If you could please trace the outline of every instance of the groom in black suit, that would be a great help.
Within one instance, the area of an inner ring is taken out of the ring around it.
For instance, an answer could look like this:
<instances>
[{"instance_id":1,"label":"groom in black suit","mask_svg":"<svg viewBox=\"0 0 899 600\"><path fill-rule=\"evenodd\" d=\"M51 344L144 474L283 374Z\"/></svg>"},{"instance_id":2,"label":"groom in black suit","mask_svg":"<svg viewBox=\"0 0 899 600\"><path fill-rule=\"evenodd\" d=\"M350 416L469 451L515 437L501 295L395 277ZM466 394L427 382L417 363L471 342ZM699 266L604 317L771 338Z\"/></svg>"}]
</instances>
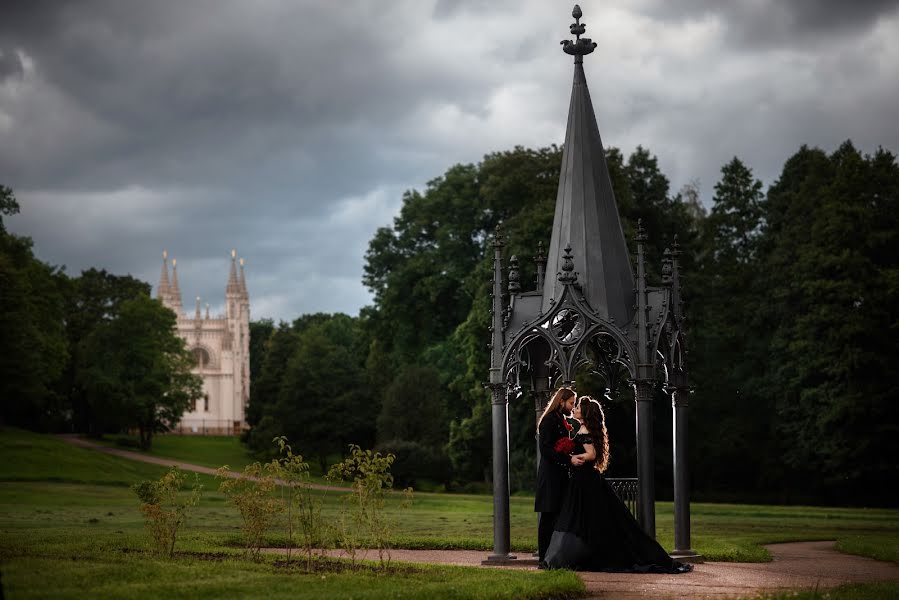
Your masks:
<instances>
[{"instance_id":1,"label":"groom in black suit","mask_svg":"<svg viewBox=\"0 0 899 600\"><path fill-rule=\"evenodd\" d=\"M540 457L537 475L535 502L535 511L540 513L538 528L538 551L540 566L543 566L545 555L551 539L558 515L562 507L568 482L568 468L574 459L570 455L558 452L555 448L559 439L568 438L571 427L565 419L565 415L570 414L574 406L576 398L575 392L569 388L561 388L555 392L538 424L538 436Z\"/></svg>"}]
</instances>

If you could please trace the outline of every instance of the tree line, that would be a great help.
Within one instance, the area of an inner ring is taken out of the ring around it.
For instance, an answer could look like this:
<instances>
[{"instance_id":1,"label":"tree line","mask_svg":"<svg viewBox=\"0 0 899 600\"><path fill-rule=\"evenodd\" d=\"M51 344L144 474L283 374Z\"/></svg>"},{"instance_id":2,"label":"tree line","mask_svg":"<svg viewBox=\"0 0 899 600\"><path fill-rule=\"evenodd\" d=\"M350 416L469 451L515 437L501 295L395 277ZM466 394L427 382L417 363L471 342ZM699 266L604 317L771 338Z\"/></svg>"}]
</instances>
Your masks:
<instances>
[{"instance_id":1,"label":"tree line","mask_svg":"<svg viewBox=\"0 0 899 600\"><path fill-rule=\"evenodd\" d=\"M632 257L637 221L645 227L649 283L659 283L664 249L678 239L688 320L692 489L696 499L791 502L891 503L881 482L897 476L897 354L899 164L889 150L863 154L848 141L831 153L803 146L786 161L778 177L767 189L737 157L723 165L707 211L693 182L674 192L651 151L640 146L629 155L609 147L606 159ZM490 404L484 387L489 359L491 261L489 243L498 223L506 230L505 260L518 255L522 282L534 281L537 245L549 243L562 150L555 146L537 149L517 148L487 155L477 164L455 165L421 189L405 192L400 213L372 236L365 257L363 280L374 300L355 317L339 314L303 315L289 323L251 322L251 385L246 444L265 455L274 437L286 435L303 454L322 465L354 444L397 454L393 471L399 485L430 482L460 489L487 483L491 473ZM33 258L31 240L5 232L0 218L0 385L3 421L43 429L66 429L96 434L128 428L158 431L181 414L200 387L184 373L190 360L175 338L173 313L149 298L149 284L91 269L74 278ZM510 476L514 489L531 489L535 468L535 407L527 394L510 401ZM605 404L612 447L611 476L635 475L634 400L627 390ZM658 493L664 499L671 487L671 403L659 388L655 406ZM577 381L582 392L601 396L601 382L586 373ZM11 191L3 187L0 217L19 211Z\"/></svg>"},{"instance_id":2,"label":"tree line","mask_svg":"<svg viewBox=\"0 0 899 600\"><path fill-rule=\"evenodd\" d=\"M18 214L20 207L11 188L0 186L0 375L0 422L41 431L75 431L97 436L128 430L137 431L141 447L150 447L153 435L173 426L192 402L201 397L201 379L190 372L193 359L176 332L176 314L150 298L150 285L130 276L118 276L92 268L72 278L63 269L43 263L34 256L32 239L7 232L2 217Z\"/></svg>"},{"instance_id":3,"label":"tree line","mask_svg":"<svg viewBox=\"0 0 899 600\"><path fill-rule=\"evenodd\" d=\"M628 156L613 147L606 150L610 173L631 256L638 219L646 230L650 281L659 283L663 251L678 237L689 324L689 363L693 392L690 401L692 487L696 498L739 501L889 503L881 482L897 476L897 358L897 335L899 167L894 154L882 149L865 156L847 141L831 154L804 146L788 159L768 190L737 157L724 164L707 211L694 181L675 193L652 152L640 146ZM363 281L374 297L357 319L338 315L309 315L290 324L254 323L253 334L257 374L252 378L250 443L262 448L276 434L284 434L323 456L352 439L398 453L396 469L403 483L427 478L451 485L490 480L490 404L483 388L488 366L491 265L489 239L500 222L506 235L505 259L518 255L522 282L533 280L538 243L548 244L561 159L559 147L516 149L487 155L479 164L455 165L421 189L407 192L394 223L376 230L366 253ZM511 479L515 489L528 489L534 483L534 404L525 394L510 403ZM612 476L636 474L633 398L626 391L605 406L613 448ZM671 494L671 402L659 389L655 406L658 492L662 498ZM578 381L583 391L601 395L601 382L586 374Z\"/></svg>"}]
</instances>

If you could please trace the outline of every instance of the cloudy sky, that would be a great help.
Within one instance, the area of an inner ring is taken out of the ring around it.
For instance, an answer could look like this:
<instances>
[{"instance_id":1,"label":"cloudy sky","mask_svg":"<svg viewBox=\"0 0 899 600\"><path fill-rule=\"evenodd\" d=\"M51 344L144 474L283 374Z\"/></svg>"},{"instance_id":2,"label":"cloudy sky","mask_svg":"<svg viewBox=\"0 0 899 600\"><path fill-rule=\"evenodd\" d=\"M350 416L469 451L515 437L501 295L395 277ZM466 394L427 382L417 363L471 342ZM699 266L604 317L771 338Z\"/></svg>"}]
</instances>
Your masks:
<instances>
[{"instance_id":1,"label":"cloudy sky","mask_svg":"<svg viewBox=\"0 0 899 600\"><path fill-rule=\"evenodd\" d=\"M34 237L38 257L76 274L92 266L157 283L163 248L178 260L181 287L188 310L198 294L216 310L223 304L230 247L244 257L253 316L287 320L314 311L357 313L371 298L360 282L365 248L376 227L391 224L405 189L418 188L456 162L476 162L486 153L521 145L534 147L563 142L572 73L571 58L561 52L559 41L568 37L572 2L556 0L167 1L5 0L0 5L0 182L14 188L23 213L5 220L12 231ZM737 0L581 0L588 35L599 45L584 63L604 142L629 152L640 143L655 153L674 190L697 177L707 205L721 165L736 154L768 185L803 142L830 151L849 137L866 153L880 146L899 152L899 12L896 1Z\"/></svg>"}]
</instances>

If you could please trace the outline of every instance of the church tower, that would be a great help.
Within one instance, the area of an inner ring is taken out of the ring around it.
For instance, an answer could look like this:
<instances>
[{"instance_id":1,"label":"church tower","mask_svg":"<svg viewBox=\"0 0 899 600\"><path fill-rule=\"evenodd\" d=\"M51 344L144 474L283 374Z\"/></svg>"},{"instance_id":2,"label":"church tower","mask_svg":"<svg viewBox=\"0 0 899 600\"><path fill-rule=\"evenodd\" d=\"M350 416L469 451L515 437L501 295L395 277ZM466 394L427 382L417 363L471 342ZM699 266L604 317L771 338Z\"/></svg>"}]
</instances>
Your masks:
<instances>
[{"instance_id":1,"label":"church tower","mask_svg":"<svg viewBox=\"0 0 899 600\"><path fill-rule=\"evenodd\" d=\"M183 312L176 259L172 259L171 279L168 267L168 253L164 250L162 270L157 288L157 298L176 314L178 335L185 341L195 358L194 372L203 379L204 396L185 413L177 429L180 433L217 434L224 435L237 434L246 428L245 411L249 396L249 299L244 270L244 259L239 260L239 276L236 250L232 250L230 269L225 291L224 314L210 317L208 303L205 316L201 314L201 298L197 296L194 314L189 316Z\"/></svg>"}]
</instances>

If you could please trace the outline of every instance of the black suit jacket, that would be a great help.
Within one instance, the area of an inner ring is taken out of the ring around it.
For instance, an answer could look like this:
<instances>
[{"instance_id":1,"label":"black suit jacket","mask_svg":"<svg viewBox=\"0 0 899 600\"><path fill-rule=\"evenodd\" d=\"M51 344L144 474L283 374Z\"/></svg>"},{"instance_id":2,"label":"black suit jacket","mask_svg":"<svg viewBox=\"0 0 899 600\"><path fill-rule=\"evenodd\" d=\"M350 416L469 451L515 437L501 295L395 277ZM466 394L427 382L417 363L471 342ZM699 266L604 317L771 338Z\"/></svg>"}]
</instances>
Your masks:
<instances>
[{"instance_id":1,"label":"black suit jacket","mask_svg":"<svg viewBox=\"0 0 899 600\"><path fill-rule=\"evenodd\" d=\"M562 415L556 411L545 416L540 425L538 435L540 458L538 467L535 500L535 512L560 512L563 503L568 482L568 467L570 463L570 455L557 453L553 448L559 438L569 437Z\"/></svg>"}]
</instances>

